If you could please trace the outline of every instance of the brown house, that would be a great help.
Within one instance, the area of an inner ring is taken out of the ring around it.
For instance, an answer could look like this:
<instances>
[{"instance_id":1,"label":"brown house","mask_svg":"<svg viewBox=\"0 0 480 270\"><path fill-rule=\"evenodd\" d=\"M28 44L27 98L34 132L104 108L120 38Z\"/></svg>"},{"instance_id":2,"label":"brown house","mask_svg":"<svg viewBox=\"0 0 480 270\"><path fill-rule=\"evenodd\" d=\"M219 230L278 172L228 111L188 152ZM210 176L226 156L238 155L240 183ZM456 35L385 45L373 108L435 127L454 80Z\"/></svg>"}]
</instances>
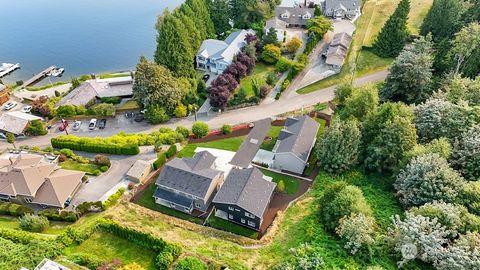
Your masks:
<instances>
[{"instance_id":1,"label":"brown house","mask_svg":"<svg viewBox=\"0 0 480 270\"><path fill-rule=\"evenodd\" d=\"M0 106L2 105L9 100L10 96L10 93L8 89L5 85L1 84L0 85Z\"/></svg>"},{"instance_id":2,"label":"brown house","mask_svg":"<svg viewBox=\"0 0 480 270\"><path fill-rule=\"evenodd\" d=\"M11 157L8 159L0 159L0 200L21 203L35 204L53 207L64 208L65 204L76 192L80 186L82 177L85 176L83 172L74 171L62 169L58 169L56 164L43 161L43 156L27 154L24 154L17 157Z\"/></svg>"}]
</instances>

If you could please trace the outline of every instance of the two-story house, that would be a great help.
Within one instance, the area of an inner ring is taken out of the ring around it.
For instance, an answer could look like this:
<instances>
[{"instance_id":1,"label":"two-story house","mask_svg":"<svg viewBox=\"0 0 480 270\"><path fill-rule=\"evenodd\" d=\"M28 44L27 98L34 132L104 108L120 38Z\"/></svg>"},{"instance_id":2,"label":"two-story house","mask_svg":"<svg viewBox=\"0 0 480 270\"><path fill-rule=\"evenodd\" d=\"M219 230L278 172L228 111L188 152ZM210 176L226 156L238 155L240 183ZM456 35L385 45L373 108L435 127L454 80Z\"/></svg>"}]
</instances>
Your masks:
<instances>
[{"instance_id":1,"label":"two-story house","mask_svg":"<svg viewBox=\"0 0 480 270\"><path fill-rule=\"evenodd\" d=\"M265 179L261 171L254 167L244 169L233 168L230 172L222 186L213 200L216 216L237 224L241 225L254 230L260 230L263 220L264 215L267 211L276 186L276 184Z\"/></svg>"},{"instance_id":2,"label":"two-story house","mask_svg":"<svg viewBox=\"0 0 480 270\"><path fill-rule=\"evenodd\" d=\"M170 161L162 168L161 172L156 181L157 188L153 196L157 203L170 208L190 214L195 210L202 212L206 212L214 196L222 184L224 179L224 173L216 168L215 162L216 157L206 151L196 153L194 157L190 158L176 158Z\"/></svg>"},{"instance_id":3,"label":"two-story house","mask_svg":"<svg viewBox=\"0 0 480 270\"><path fill-rule=\"evenodd\" d=\"M264 30L267 35L271 28L275 29L277 36L277 40L282 43L286 37L286 29L293 27L305 27L308 21L309 20L314 17L314 8L309 8L304 6L296 5L292 7L277 7L275 10L275 16L271 19L267 21Z\"/></svg>"},{"instance_id":4,"label":"two-story house","mask_svg":"<svg viewBox=\"0 0 480 270\"><path fill-rule=\"evenodd\" d=\"M325 16L335 18L342 18L353 19L361 14L361 7L362 3L361 0L325 0L323 7L323 12Z\"/></svg>"},{"instance_id":5,"label":"two-story house","mask_svg":"<svg viewBox=\"0 0 480 270\"><path fill-rule=\"evenodd\" d=\"M274 146L272 151L274 154L272 168L281 171L287 171L299 174L302 174L305 168L308 164L308 159L315 144L316 140L316 136L320 125L314 120L307 115L304 115L296 118L292 117L287 118L284 127L281 131Z\"/></svg>"},{"instance_id":6,"label":"two-story house","mask_svg":"<svg viewBox=\"0 0 480 270\"><path fill-rule=\"evenodd\" d=\"M255 34L254 30L239 30L241 31L232 32L224 41L212 39L208 39L203 41L200 48L197 52L196 57L196 68L198 69L216 73L216 74L220 74L232 63L235 56L240 53L241 49L247 45L245 38L247 34Z\"/></svg>"}]
</instances>

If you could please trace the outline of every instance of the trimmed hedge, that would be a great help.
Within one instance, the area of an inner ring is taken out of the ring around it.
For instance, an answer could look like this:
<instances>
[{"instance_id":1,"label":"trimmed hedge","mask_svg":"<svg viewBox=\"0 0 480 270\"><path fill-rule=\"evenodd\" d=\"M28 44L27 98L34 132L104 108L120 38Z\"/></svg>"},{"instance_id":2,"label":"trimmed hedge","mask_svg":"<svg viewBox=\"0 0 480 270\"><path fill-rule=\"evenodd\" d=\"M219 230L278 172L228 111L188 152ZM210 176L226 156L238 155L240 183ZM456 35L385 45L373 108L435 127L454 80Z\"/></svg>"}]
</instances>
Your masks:
<instances>
[{"instance_id":1,"label":"trimmed hedge","mask_svg":"<svg viewBox=\"0 0 480 270\"><path fill-rule=\"evenodd\" d=\"M81 214L78 213L73 211L68 211L64 210L60 211L57 209L48 209L38 212L38 216L43 216L50 220L59 221L74 222L78 220L80 218Z\"/></svg>"},{"instance_id":2,"label":"trimmed hedge","mask_svg":"<svg viewBox=\"0 0 480 270\"><path fill-rule=\"evenodd\" d=\"M18 230L8 229L4 228L0 228L0 238L8 239L9 240L15 243L28 244L32 242L45 241L49 240L52 238L50 237L43 236L40 234L32 233L24 231Z\"/></svg>"},{"instance_id":3,"label":"trimmed hedge","mask_svg":"<svg viewBox=\"0 0 480 270\"><path fill-rule=\"evenodd\" d=\"M154 170L156 170L163 166L166 162L167 158L165 152L164 154L160 154L153 164Z\"/></svg>"},{"instance_id":4,"label":"trimmed hedge","mask_svg":"<svg viewBox=\"0 0 480 270\"><path fill-rule=\"evenodd\" d=\"M172 145L171 145L165 153L167 159L168 159L174 156L177 152L177 148L175 144L174 144Z\"/></svg>"},{"instance_id":5,"label":"trimmed hedge","mask_svg":"<svg viewBox=\"0 0 480 270\"><path fill-rule=\"evenodd\" d=\"M126 189L122 187L119 189L113 194L104 202L102 206L105 211L107 209L116 203L120 197L124 194L125 190Z\"/></svg>"},{"instance_id":6,"label":"trimmed hedge","mask_svg":"<svg viewBox=\"0 0 480 270\"><path fill-rule=\"evenodd\" d=\"M22 205L8 202L0 202L0 214L15 216L21 216L25 214L30 213L30 214L34 212L33 210L29 208Z\"/></svg>"},{"instance_id":7,"label":"trimmed hedge","mask_svg":"<svg viewBox=\"0 0 480 270\"><path fill-rule=\"evenodd\" d=\"M62 149L65 148L73 150L95 153L101 153L123 155L137 155L140 151L139 146L135 144L120 144L110 143L100 138L79 138L73 135L63 135L51 139L51 143L54 148L58 148Z\"/></svg>"}]
</instances>

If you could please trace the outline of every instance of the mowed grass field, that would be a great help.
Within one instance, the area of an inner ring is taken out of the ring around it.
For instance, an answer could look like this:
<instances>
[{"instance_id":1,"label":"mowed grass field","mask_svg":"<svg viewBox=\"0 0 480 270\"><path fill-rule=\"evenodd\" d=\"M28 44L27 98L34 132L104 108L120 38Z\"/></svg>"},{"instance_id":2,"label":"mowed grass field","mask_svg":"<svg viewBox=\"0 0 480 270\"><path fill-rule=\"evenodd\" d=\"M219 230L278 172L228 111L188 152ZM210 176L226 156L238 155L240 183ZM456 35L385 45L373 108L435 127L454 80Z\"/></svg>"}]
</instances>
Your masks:
<instances>
[{"instance_id":1,"label":"mowed grass field","mask_svg":"<svg viewBox=\"0 0 480 270\"><path fill-rule=\"evenodd\" d=\"M396 8L400 0L366 0L362 10L362 15L356 22L357 30L355 31L351 47L345 63L340 73L296 91L301 94L305 94L338 84L344 80L350 80L354 77L360 77L386 69L392 62L393 58L381 58L365 48L371 46L385 23ZM411 0L411 9L408 22L408 28L411 34L418 34L421 25L434 0Z\"/></svg>"}]
</instances>

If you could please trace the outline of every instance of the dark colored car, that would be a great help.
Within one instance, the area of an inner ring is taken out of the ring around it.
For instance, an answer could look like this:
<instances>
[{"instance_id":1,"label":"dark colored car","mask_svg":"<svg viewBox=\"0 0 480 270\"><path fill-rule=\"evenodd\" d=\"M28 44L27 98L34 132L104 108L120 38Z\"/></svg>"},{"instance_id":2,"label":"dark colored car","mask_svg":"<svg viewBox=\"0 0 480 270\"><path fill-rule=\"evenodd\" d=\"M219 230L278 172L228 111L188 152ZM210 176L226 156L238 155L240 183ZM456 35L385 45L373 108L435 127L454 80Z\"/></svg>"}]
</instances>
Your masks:
<instances>
[{"instance_id":1,"label":"dark colored car","mask_svg":"<svg viewBox=\"0 0 480 270\"><path fill-rule=\"evenodd\" d=\"M144 119L144 115L143 113L139 113L135 116L134 121L137 122L142 122Z\"/></svg>"},{"instance_id":2,"label":"dark colored car","mask_svg":"<svg viewBox=\"0 0 480 270\"><path fill-rule=\"evenodd\" d=\"M134 117L135 115L135 113L133 112L126 112L125 115L126 118L129 119Z\"/></svg>"},{"instance_id":3,"label":"dark colored car","mask_svg":"<svg viewBox=\"0 0 480 270\"><path fill-rule=\"evenodd\" d=\"M107 126L106 125L107 120L106 119L101 119L99 122L98 127L99 129L103 129Z\"/></svg>"},{"instance_id":4,"label":"dark colored car","mask_svg":"<svg viewBox=\"0 0 480 270\"><path fill-rule=\"evenodd\" d=\"M206 82L209 80L210 76L209 74L205 74L203 77L203 81Z\"/></svg>"}]
</instances>

